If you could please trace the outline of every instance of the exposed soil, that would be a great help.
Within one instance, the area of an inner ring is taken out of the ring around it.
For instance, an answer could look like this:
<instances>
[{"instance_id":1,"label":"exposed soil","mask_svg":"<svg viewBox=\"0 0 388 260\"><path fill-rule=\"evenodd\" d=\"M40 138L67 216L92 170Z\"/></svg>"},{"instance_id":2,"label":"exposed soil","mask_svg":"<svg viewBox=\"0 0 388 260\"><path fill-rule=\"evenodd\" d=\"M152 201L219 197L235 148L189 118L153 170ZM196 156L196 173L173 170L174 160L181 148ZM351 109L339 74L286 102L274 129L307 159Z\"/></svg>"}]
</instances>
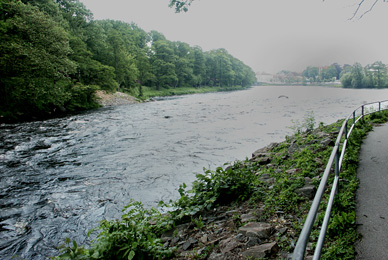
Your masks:
<instances>
[{"instance_id":1,"label":"exposed soil","mask_svg":"<svg viewBox=\"0 0 388 260\"><path fill-rule=\"evenodd\" d=\"M139 101L135 98L134 97L127 94L121 92L109 93L100 90L96 92L96 95L98 99L98 103L102 105L103 106L111 106L124 105L138 103Z\"/></svg>"}]
</instances>

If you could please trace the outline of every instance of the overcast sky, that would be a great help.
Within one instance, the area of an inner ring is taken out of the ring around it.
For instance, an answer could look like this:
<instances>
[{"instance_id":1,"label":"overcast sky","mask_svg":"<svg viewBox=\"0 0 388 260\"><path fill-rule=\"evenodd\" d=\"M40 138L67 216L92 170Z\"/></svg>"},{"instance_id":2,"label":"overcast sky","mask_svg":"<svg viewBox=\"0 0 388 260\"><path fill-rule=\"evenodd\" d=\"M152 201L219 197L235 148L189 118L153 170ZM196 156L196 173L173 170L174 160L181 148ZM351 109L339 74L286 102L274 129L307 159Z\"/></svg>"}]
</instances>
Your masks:
<instances>
[{"instance_id":1,"label":"overcast sky","mask_svg":"<svg viewBox=\"0 0 388 260\"><path fill-rule=\"evenodd\" d=\"M275 73L284 69L302 72L308 65L323 66L336 62L342 65L358 62L365 65L378 61L388 62L388 35L386 28L388 21L388 3L379 2L372 11L361 19L354 19L349 21L356 9L359 0L202 0L195 0L187 13L176 14L174 9L168 7L169 0L80 0L94 15L94 19L109 19L133 22L146 31L156 30L165 35L169 40L186 42L192 46L198 45L205 51L224 47L228 52L248 65L256 72L266 72ZM366 9L376 0L365 0Z\"/></svg>"}]
</instances>

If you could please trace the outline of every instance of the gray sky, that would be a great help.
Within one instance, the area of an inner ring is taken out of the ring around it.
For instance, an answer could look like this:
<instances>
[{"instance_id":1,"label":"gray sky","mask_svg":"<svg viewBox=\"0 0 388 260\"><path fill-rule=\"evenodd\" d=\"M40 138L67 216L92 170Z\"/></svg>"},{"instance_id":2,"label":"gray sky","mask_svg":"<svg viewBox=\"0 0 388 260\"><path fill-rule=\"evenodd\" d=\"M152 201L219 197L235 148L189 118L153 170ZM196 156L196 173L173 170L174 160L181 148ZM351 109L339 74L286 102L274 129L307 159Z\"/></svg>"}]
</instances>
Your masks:
<instances>
[{"instance_id":1,"label":"gray sky","mask_svg":"<svg viewBox=\"0 0 388 260\"><path fill-rule=\"evenodd\" d=\"M136 23L141 28L148 32L154 30L161 32L170 40L186 42L192 46L198 45L205 51L224 47L228 52L248 65L255 71L262 71L274 73L284 70L302 71L309 65L329 65L337 61L340 65L358 62L365 66L378 60L388 64L388 34L385 29L388 22L388 3L379 2L372 11L361 19L349 20L357 6L359 0L204 0L195 0L187 13L176 14L174 10L168 7L169 0L80 0L89 9L93 12L95 19L110 19ZM367 10L374 0L365 0Z\"/></svg>"}]
</instances>

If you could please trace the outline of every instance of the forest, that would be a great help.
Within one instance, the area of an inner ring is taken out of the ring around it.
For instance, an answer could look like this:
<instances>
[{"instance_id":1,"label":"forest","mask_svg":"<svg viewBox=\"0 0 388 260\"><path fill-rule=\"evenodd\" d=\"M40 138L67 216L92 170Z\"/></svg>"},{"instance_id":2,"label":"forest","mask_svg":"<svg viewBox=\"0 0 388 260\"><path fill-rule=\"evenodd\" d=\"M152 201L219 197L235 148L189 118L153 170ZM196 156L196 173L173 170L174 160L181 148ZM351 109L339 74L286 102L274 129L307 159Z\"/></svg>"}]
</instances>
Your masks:
<instances>
[{"instance_id":1,"label":"forest","mask_svg":"<svg viewBox=\"0 0 388 260\"><path fill-rule=\"evenodd\" d=\"M94 20L93 15L79 0L1 0L0 7L0 120L28 120L85 110L97 107L95 96L96 90L104 90L109 92L122 91L141 98L144 89L160 89L215 87L229 88L237 86L244 88L250 86L256 82L255 74L252 69L223 49L204 51L198 46L191 46L187 43L170 41L161 33L156 31L146 32L135 24L111 20Z\"/></svg>"}]
</instances>

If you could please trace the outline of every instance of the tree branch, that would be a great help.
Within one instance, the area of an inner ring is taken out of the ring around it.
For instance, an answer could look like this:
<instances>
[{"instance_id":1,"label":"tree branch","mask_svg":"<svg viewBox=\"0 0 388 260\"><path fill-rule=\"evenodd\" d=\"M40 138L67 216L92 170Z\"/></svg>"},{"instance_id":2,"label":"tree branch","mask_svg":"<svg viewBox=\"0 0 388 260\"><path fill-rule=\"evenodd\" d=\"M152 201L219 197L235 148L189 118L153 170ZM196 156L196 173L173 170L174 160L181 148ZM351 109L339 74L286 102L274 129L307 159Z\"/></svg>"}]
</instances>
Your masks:
<instances>
[{"instance_id":1,"label":"tree branch","mask_svg":"<svg viewBox=\"0 0 388 260\"><path fill-rule=\"evenodd\" d=\"M365 1L366 0L361 0L361 1L358 5L358 6L353 15L349 20L352 20L358 13L362 5Z\"/></svg>"},{"instance_id":2,"label":"tree branch","mask_svg":"<svg viewBox=\"0 0 388 260\"><path fill-rule=\"evenodd\" d=\"M365 0L360 0L360 1L356 9L351 18L349 18L349 20L353 20L360 12L361 7L362 7L365 2ZM359 17L359 19L363 18L363 16L372 11L376 5L380 0L375 0L374 2L367 11L363 12ZM387 2L387 0L383 0L383 2Z\"/></svg>"},{"instance_id":3,"label":"tree branch","mask_svg":"<svg viewBox=\"0 0 388 260\"><path fill-rule=\"evenodd\" d=\"M369 10L368 10L361 15L360 18L360 19L366 14L372 11L372 10L379 0L376 0Z\"/></svg>"},{"instance_id":4,"label":"tree branch","mask_svg":"<svg viewBox=\"0 0 388 260\"><path fill-rule=\"evenodd\" d=\"M169 8L175 6L175 9L176 13L180 13L182 11L187 12L188 10L188 8L194 0L182 0L184 1L176 0L170 0Z\"/></svg>"}]
</instances>

